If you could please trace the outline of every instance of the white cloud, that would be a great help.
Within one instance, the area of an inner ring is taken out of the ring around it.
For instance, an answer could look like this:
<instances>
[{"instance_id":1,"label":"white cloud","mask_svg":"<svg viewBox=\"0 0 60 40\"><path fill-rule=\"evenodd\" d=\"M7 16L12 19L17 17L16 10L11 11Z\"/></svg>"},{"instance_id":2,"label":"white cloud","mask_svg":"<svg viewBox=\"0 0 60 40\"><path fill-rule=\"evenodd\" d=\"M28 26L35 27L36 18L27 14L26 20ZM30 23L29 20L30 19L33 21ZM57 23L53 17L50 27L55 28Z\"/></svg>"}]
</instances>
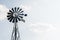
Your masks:
<instances>
[{"instance_id":1,"label":"white cloud","mask_svg":"<svg viewBox=\"0 0 60 40\"><path fill-rule=\"evenodd\" d=\"M22 5L21 3L20 7L24 9L23 10L27 11L27 12L31 11L32 8L31 5Z\"/></svg>"},{"instance_id":2,"label":"white cloud","mask_svg":"<svg viewBox=\"0 0 60 40\"><path fill-rule=\"evenodd\" d=\"M31 24L30 27L30 31L32 31L38 33L42 32L46 32L57 29L51 24L45 23L33 23L35 24Z\"/></svg>"},{"instance_id":3,"label":"white cloud","mask_svg":"<svg viewBox=\"0 0 60 40\"><path fill-rule=\"evenodd\" d=\"M0 20L4 20L6 17L8 10L8 8L4 5L0 4Z\"/></svg>"}]
</instances>

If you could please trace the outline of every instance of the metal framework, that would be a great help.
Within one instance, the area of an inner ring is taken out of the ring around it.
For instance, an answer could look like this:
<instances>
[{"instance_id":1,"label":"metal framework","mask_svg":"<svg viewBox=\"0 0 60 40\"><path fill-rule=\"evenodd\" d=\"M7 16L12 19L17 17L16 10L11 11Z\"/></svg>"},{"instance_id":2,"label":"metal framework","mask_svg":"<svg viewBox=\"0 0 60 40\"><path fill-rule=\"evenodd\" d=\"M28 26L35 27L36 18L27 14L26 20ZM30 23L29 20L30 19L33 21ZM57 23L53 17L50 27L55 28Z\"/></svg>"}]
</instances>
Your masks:
<instances>
[{"instance_id":1,"label":"metal framework","mask_svg":"<svg viewBox=\"0 0 60 40\"><path fill-rule=\"evenodd\" d=\"M10 10L9 11L7 17L7 18L9 21L10 22L14 23L14 25L12 33L11 40L19 40L20 36L17 24L18 21L22 21L25 22L25 19L24 21L23 16L27 16L27 14L23 14L24 11L20 8L19 7L15 7Z\"/></svg>"}]
</instances>

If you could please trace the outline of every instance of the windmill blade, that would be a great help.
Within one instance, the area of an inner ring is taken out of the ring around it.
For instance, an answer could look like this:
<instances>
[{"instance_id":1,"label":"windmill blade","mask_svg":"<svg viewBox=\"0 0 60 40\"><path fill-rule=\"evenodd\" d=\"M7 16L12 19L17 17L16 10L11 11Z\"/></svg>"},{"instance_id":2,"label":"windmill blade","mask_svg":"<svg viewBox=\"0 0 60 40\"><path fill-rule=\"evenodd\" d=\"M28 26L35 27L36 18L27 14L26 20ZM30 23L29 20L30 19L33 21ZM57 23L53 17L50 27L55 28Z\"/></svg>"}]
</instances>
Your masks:
<instances>
[{"instance_id":1,"label":"windmill blade","mask_svg":"<svg viewBox=\"0 0 60 40\"><path fill-rule=\"evenodd\" d=\"M22 9L19 10L19 11L20 12Z\"/></svg>"},{"instance_id":2,"label":"windmill blade","mask_svg":"<svg viewBox=\"0 0 60 40\"><path fill-rule=\"evenodd\" d=\"M10 23L13 19L13 16L10 20Z\"/></svg>"},{"instance_id":3,"label":"windmill blade","mask_svg":"<svg viewBox=\"0 0 60 40\"><path fill-rule=\"evenodd\" d=\"M16 12L16 8L15 6L15 10Z\"/></svg>"},{"instance_id":4,"label":"windmill blade","mask_svg":"<svg viewBox=\"0 0 60 40\"><path fill-rule=\"evenodd\" d=\"M7 14L12 14L8 12Z\"/></svg>"},{"instance_id":5,"label":"windmill blade","mask_svg":"<svg viewBox=\"0 0 60 40\"><path fill-rule=\"evenodd\" d=\"M10 18L12 17L8 17L8 20L12 19Z\"/></svg>"},{"instance_id":6,"label":"windmill blade","mask_svg":"<svg viewBox=\"0 0 60 40\"><path fill-rule=\"evenodd\" d=\"M25 12L23 11L19 12L21 13Z\"/></svg>"},{"instance_id":7,"label":"windmill blade","mask_svg":"<svg viewBox=\"0 0 60 40\"><path fill-rule=\"evenodd\" d=\"M11 17L9 14L7 17Z\"/></svg>"},{"instance_id":8,"label":"windmill blade","mask_svg":"<svg viewBox=\"0 0 60 40\"><path fill-rule=\"evenodd\" d=\"M19 6L17 9L18 12L19 8Z\"/></svg>"},{"instance_id":9,"label":"windmill blade","mask_svg":"<svg viewBox=\"0 0 60 40\"><path fill-rule=\"evenodd\" d=\"M20 21L22 20L18 17L17 19Z\"/></svg>"},{"instance_id":10,"label":"windmill blade","mask_svg":"<svg viewBox=\"0 0 60 40\"><path fill-rule=\"evenodd\" d=\"M21 15L25 15L23 14L18 14Z\"/></svg>"},{"instance_id":11,"label":"windmill blade","mask_svg":"<svg viewBox=\"0 0 60 40\"><path fill-rule=\"evenodd\" d=\"M12 8L13 13L14 11L14 9Z\"/></svg>"},{"instance_id":12,"label":"windmill blade","mask_svg":"<svg viewBox=\"0 0 60 40\"><path fill-rule=\"evenodd\" d=\"M22 18L24 17L20 16L18 17Z\"/></svg>"},{"instance_id":13,"label":"windmill blade","mask_svg":"<svg viewBox=\"0 0 60 40\"><path fill-rule=\"evenodd\" d=\"M7 17L11 17L13 15L7 15Z\"/></svg>"},{"instance_id":14,"label":"windmill blade","mask_svg":"<svg viewBox=\"0 0 60 40\"><path fill-rule=\"evenodd\" d=\"M9 12L13 13L10 9Z\"/></svg>"}]
</instances>

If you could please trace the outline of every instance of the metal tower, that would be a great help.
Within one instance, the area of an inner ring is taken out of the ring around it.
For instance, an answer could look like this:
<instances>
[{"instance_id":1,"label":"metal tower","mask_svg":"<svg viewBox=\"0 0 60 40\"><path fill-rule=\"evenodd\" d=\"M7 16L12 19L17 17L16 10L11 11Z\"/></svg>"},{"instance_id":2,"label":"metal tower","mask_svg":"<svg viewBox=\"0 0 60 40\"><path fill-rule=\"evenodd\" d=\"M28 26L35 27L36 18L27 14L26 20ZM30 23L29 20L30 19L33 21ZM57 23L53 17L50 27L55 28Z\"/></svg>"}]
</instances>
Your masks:
<instances>
[{"instance_id":1,"label":"metal tower","mask_svg":"<svg viewBox=\"0 0 60 40\"><path fill-rule=\"evenodd\" d=\"M19 40L20 36L19 31L17 26L17 22L20 21L26 22L25 21L23 18L23 16L27 16L27 14L23 14L24 11L20 8L19 7L15 7L10 10L9 11L7 14L8 14L7 17L7 18L9 21L10 22L14 23L14 25L12 33L11 40Z\"/></svg>"}]
</instances>

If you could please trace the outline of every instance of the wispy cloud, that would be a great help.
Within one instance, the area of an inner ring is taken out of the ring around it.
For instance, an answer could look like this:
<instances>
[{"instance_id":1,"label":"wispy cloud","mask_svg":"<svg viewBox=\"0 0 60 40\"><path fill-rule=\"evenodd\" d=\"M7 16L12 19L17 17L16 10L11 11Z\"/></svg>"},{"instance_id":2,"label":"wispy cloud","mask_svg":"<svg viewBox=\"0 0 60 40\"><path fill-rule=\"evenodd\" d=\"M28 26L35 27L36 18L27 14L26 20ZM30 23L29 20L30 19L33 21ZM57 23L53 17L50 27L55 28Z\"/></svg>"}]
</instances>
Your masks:
<instances>
[{"instance_id":1,"label":"wispy cloud","mask_svg":"<svg viewBox=\"0 0 60 40\"><path fill-rule=\"evenodd\" d=\"M0 4L0 20L1 20L5 19L8 11L8 8L4 5Z\"/></svg>"},{"instance_id":2,"label":"wispy cloud","mask_svg":"<svg viewBox=\"0 0 60 40\"><path fill-rule=\"evenodd\" d=\"M46 32L57 29L51 24L45 23L32 23L30 26L30 31L37 32L38 33L42 32Z\"/></svg>"}]
</instances>

